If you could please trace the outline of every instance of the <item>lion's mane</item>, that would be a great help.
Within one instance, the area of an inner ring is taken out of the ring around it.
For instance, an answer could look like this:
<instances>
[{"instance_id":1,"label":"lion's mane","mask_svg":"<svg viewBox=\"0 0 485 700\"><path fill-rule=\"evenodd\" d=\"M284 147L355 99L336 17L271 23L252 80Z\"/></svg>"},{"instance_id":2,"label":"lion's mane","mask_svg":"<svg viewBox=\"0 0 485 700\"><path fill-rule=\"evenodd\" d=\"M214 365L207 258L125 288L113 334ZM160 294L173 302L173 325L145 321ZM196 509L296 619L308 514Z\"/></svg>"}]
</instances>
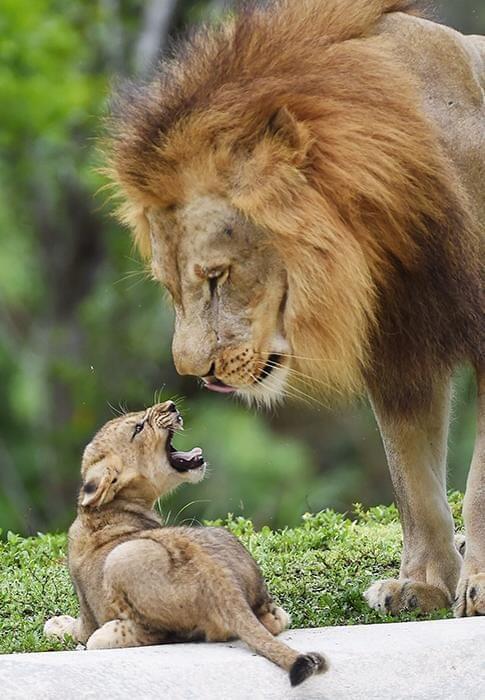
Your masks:
<instances>
[{"instance_id":1,"label":"lion's mane","mask_svg":"<svg viewBox=\"0 0 485 700\"><path fill-rule=\"evenodd\" d=\"M187 191L222 195L259 226L269 231L288 269L290 313L286 329L295 355L313 358L299 365L342 394L368 385L386 406L402 413L425 401L434 373L447 371L461 359L476 359L480 336L480 320L477 238L467 212L466 197L430 123L422 113L417 88L375 28L384 13L392 11L415 12L414 3L401 0L277 0L270 3L244 3L234 15L218 25L202 28L180 43L162 63L151 82L122 89L114 103L110 152L112 176L123 193L122 217L132 227L141 252L148 256L151 248L143 209L152 205L171 208Z\"/></svg>"}]
</instances>

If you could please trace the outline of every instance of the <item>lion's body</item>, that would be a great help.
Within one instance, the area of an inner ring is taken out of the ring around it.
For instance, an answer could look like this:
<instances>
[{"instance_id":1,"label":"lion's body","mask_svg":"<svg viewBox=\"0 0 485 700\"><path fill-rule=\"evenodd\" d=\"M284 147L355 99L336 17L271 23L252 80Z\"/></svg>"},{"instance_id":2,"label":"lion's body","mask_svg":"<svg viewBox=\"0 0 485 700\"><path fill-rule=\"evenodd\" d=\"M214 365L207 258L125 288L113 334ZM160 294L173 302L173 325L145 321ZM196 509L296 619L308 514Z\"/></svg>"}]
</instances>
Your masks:
<instances>
[{"instance_id":1,"label":"lion's body","mask_svg":"<svg viewBox=\"0 0 485 700\"><path fill-rule=\"evenodd\" d=\"M422 18L407 0L276 0L272 3L246 3L234 18L195 34L162 66L152 83L133 89L118 102L111 154L112 175L125 197L121 218L132 227L141 252L152 259L153 273L172 291L177 317L173 349L178 370L215 379L223 390L236 388L248 394L263 383L268 393L277 392L288 378L312 376L318 385L342 394L368 390L381 428L404 525L405 544L401 577L430 587L430 599L452 598L461 564L453 545L453 524L446 501L445 472L450 377L457 364L469 362L483 375L483 242L485 207L484 39L462 35ZM469 578L485 573L483 430L480 426L465 510L469 539L459 598L467 595Z\"/></svg>"}]
</instances>

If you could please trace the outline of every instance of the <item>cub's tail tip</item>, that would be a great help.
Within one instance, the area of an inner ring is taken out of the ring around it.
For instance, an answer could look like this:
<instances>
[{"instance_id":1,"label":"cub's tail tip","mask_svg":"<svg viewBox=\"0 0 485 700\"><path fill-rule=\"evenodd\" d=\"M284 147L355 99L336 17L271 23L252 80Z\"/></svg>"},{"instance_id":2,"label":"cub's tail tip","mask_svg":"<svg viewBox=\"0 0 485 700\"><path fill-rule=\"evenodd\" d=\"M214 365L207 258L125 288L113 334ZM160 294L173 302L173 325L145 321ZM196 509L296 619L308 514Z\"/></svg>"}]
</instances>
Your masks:
<instances>
[{"instance_id":1,"label":"cub's tail tip","mask_svg":"<svg viewBox=\"0 0 485 700\"><path fill-rule=\"evenodd\" d=\"M290 670L290 681L292 686L297 686L314 674L326 672L329 668L328 660L320 654L312 652L313 653L303 654L297 657Z\"/></svg>"}]
</instances>

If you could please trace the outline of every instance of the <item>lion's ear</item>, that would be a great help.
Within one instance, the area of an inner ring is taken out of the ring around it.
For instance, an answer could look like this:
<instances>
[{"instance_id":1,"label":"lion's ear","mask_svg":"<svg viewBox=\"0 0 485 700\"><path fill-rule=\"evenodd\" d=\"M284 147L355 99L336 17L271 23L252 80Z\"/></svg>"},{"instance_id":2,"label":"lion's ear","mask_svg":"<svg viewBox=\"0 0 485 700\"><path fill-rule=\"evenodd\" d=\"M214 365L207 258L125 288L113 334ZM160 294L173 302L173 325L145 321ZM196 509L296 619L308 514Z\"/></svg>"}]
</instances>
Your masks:
<instances>
[{"instance_id":1,"label":"lion's ear","mask_svg":"<svg viewBox=\"0 0 485 700\"><path fill-rule=\"evenodd\" d=\"M301 164L305 159L311 144L311 137L306 125L298 121L294 116L287 108L283 106L276 111L271 117L268 123L267 130L269 134L283 142L295 154L297 163Z\"/></svg>"},{"instance_id":2,"label":"lion's ear","mask_svg":"<svg viewBox=\"0 0 485 700\"><path fill-rule=\"evenodd\" d=\"M84 507L99 507L111 501L123 485L122 478L122 467L121 460L114 455L104 457L90 465L86 470L83 480L80 497L80 505Z\"/></svg>"}]
</instances>

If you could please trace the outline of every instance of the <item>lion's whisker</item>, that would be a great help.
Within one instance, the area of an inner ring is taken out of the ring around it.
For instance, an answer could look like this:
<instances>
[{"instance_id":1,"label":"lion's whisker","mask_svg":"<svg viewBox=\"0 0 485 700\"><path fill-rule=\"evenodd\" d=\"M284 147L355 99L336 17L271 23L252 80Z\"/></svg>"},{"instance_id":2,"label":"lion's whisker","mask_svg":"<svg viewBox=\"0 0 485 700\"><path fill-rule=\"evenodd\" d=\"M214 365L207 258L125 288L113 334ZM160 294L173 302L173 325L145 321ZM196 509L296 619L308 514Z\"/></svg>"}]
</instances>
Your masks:
<instances>
[{"instance_id":1,"label":"lion's whisker","mask_svg":"<svg viewBox=\"0 0 485 700\"><path fill-rule=\"evenodd\" d=\"M288 387L286 386L278 388L271 386L271 378L267 378L265 384L261 386L263 391L268 390L278 397L282 395L296 401L301 401L309 405L313 402L317 404L319 403L318 401L309 395L295 387ZM251 373L251 377L255 383L261 384L261 380L253 375Z\"/></svg>"},{"instance_id":2,"label":"lion's whisker","mask_svg":"<svg viewBox=\"0 0 485 700\"><path fill-rule=\"evenodd\" d=\"M147 280L150 281L152 280L151 276L148 271L144 270L129 270L120 278L113 283L116 284L120 284L129 280L136 278L138 278L137 281Z\"/></svg>"},{"instance_id":3,"label":"lion's whisker","mask_svg":"<svg viewBox=\"0 0 485 700\"><path fill-rule=\"evenodd\" d=\"M284 357L295 359L325 363L338 363L339 360L327 358L323 358L309 357L288 353L278 352L277 355ZM269 355L275 352L272 350L263 350L260 352L266 353Z\"/></svg>"},{"instance_id":4,"label":"lion's whisker","mask_svg":"<svg viewBox=\"0 0 485 700\"><path fill-rule=\"evenodd\" d=\"M321 385L323 389L331 390L335 393L342 393L320 379L314 379L294 369L269 360L268 363L271 367L283 369L287 371L295 376L296 381L303 383L305 387L312 389L314 382ZM309 395L304 391L298 387L293 385L290 385L294 392L298 392L302 395L308 397ZM324 407L328 406L328 404L312 396L312 401L318 405Z\"/></svg>"},{"instance_id":5,"label":"lion's whisker","mask_svg":"<svg viewBox=\"0 0 485 700\"><path fill-rule=\"evenodd\" d=\"M324 389L330 390L334 393L341 394L341 392L333 386L326 382L320 378L315 378L300 371L293 368L289 367L270 361L265 363L272 367L276 368L280 368L286 370L289 374L293 374L298 382L302 382L309 388L313 388L314 384L318 384Z\"/></svg>"}]
</instances>

